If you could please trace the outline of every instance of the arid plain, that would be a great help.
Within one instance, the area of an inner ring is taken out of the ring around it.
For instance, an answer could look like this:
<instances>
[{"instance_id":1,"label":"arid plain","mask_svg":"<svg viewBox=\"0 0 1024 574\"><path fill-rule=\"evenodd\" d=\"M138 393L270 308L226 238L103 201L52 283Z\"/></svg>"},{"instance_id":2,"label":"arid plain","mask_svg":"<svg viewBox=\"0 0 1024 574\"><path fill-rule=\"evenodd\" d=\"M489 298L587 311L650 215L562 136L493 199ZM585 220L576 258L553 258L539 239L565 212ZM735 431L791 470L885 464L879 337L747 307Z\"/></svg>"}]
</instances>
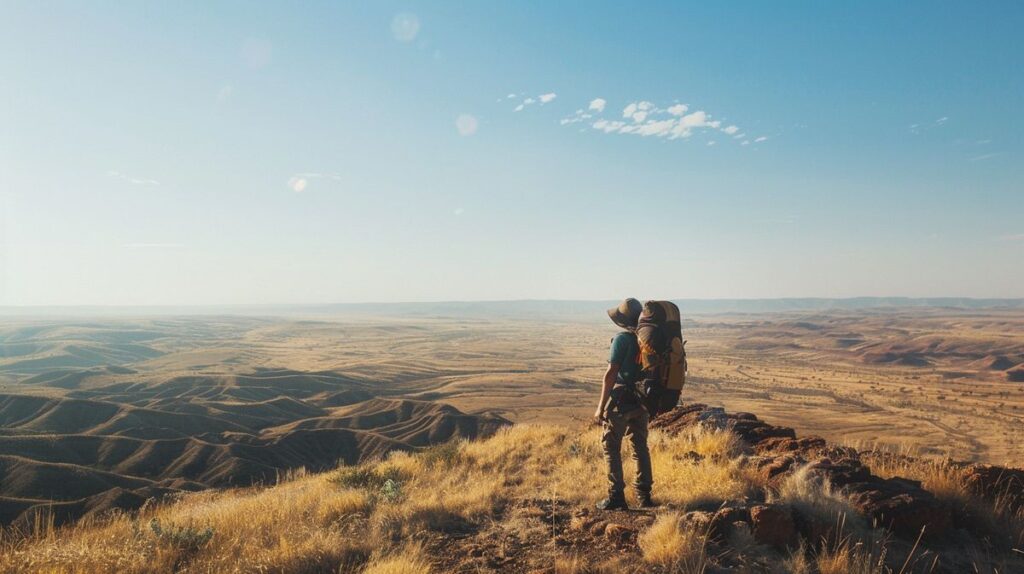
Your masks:
<instances>
[{"instance_id":1,"label":"arid plain","mask_svg":"<svg viewBox=\"0 0 1024 574\"><path fill-rule=\"evenodd\" d=\"M0 499L3 522L12 522L36 505L58 500L70 516L87 514L166 492L267 480L284 467L328 468L338 461L355 462L392 449L409 449L452 437L484 434L504 422L553 422L581 428L592 411L613 327L605 318L574 314L568 317L378 316L295 318L223 316L54 320L11 318L0 329ZM1024 310L964 310L927 308L750 314L692 315L684 323L691 374L682 400L753 412L767 421L854 446L877 445L927 455L1024 467L1024 447L1018 439L1024 427Z\"/></svg>"}]
</instances>

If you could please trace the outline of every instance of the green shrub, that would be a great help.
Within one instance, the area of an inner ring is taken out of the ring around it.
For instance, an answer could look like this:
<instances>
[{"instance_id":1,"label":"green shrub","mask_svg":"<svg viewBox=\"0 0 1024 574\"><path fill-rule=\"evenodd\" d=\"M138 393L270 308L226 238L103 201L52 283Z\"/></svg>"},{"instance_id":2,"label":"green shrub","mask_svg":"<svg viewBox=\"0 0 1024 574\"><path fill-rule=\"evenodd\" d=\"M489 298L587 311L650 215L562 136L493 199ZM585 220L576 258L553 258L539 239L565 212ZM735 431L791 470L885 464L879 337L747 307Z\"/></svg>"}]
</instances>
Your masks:
<instances>
[{"instance_id":1,"label":"green shrub","mask_svg":"<svg viewBox=\"0 0 1024 574\"><path fill-rule=\"evenodd\" d=\"M198 550L207 544L212 538L214 534L214 529L210 527L199 529L192 526L176 526L172 524L164 525L155 517L150 523L150 528L160 543L172 546L184 550Z\"/></svg>"}]
</instances>

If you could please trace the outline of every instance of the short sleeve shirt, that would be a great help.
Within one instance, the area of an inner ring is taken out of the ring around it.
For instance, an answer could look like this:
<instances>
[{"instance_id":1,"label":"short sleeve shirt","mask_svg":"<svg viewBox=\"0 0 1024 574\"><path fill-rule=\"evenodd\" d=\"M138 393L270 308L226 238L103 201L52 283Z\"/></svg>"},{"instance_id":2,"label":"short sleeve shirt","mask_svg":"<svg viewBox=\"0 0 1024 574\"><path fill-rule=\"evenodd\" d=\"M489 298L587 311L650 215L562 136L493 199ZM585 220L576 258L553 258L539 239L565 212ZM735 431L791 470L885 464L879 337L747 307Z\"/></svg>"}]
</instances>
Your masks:
<instances>
[{"instance_id":1,"label":"short sleeve shirt","mask_svg":"<svg viewBox=\"0 0 1024 574\"><path fill-rule=\"evenodd\" d=\"M617 334L612 340L608 362L619 366L617 384L631 384L639 380L640 366L637 362L637 356L639 352L639 347L635 334L624 331Z\"/></svg>"}]
</instances>

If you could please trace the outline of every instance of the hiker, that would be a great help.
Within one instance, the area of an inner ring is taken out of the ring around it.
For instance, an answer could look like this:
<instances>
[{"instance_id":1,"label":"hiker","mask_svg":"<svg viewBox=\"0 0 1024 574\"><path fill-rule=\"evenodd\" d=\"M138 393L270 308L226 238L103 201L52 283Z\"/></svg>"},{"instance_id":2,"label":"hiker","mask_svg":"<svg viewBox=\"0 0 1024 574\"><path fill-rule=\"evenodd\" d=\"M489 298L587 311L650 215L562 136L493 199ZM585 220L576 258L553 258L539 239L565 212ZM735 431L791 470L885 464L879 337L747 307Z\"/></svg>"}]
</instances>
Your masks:
<instances>
[{"instance_id":1,"label":"hiker","mask_svg":"<svg viewBox=\"0 0 1024 574\"><path fill-rule=\"evenodd\" d=\"M610 319L623 330L612 339L609 359L598 406L594 414L595 422L603 424L604 432L602 438L605 459L608 465L608 475L609 485L608 498L598 503L597 508L603 510L628 509L624 492L625 487L622 468L621 447L623 437L629 436L638 473L634 484L641 507L648 508L655 506L650 495L653 483L651 461L647 443L649 415L636 391L636 384L641 378L641 366L638 360L640 349L635 331L644 306L636 299L628 298L616 307L608 310Z\"/></svg>"}]
</instances>

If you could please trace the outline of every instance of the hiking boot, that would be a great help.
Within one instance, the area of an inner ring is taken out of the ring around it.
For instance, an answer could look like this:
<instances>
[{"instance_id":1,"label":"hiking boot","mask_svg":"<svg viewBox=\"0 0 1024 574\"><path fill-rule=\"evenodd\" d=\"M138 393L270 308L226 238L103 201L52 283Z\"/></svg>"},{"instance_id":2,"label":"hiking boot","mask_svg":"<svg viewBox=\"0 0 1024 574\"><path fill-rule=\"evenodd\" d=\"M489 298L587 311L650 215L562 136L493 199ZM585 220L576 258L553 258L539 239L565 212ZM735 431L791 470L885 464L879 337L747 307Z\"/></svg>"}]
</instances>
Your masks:
<instances>
[{"instance_id":1,"label":"hiking boot","mask_svg":"<svg viewBox=\"0 0 1024 574\"><path fill-rule=\"evenodd\" d=\"M653 508L657 506L657 505L653 500L650 493L644 493L642 492L638 494L639 504L640 508Z\"/></svg>"},{"instance_id":2,"label":"hiking boot","mask_svg":"<svg viewBox=\"0 0 1024 574\"><path fill-rule=\"evenodd\" d=\"M624 497L609 497L596 504L597 509L609 511L614 510L628 510L628 506Z\"/></svg>"}]
</instances>

